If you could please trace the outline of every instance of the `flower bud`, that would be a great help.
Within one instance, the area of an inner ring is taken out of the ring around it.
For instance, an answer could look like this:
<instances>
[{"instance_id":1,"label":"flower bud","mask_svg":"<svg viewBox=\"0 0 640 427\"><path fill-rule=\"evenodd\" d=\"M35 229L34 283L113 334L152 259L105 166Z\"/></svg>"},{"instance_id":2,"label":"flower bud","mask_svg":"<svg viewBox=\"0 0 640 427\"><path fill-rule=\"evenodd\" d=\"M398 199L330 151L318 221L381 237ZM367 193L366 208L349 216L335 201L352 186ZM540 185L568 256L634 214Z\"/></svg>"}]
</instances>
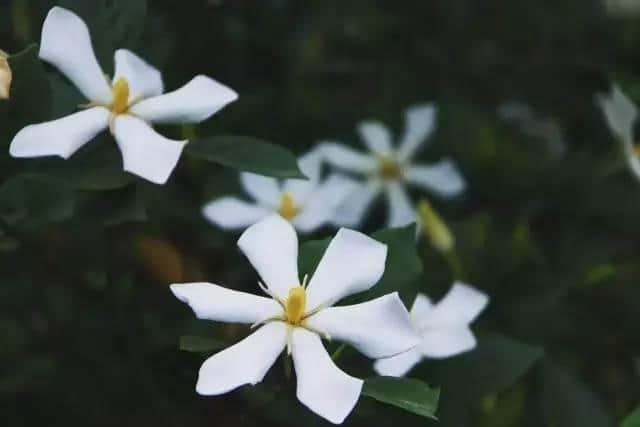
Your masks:
<instances>
[{"instance_id":1,"label":"flower bud","mask_svg":"<svg viewBox=\"0 0 640 427\"><path fill-rule=\"evenodd\" d=\"M448 252L454 247L455 239L453 235L442 218L440 216L426 200L421 200L417 207L419 219L424 235L431 243L436 250L443 252Z\"/></svg>"},{"instance_id":2,"label":"flower bud","mask_svg":"<svg viewBox=\"0 0 640 427\"><path fill-rule=\"evenodd\" d=\"M5 51L0 50L0 99L8 99L10 95L10 90L12 78L12 72L9 63L7 59L9 55L4 52Z\"/></svg>"}]
</instances>

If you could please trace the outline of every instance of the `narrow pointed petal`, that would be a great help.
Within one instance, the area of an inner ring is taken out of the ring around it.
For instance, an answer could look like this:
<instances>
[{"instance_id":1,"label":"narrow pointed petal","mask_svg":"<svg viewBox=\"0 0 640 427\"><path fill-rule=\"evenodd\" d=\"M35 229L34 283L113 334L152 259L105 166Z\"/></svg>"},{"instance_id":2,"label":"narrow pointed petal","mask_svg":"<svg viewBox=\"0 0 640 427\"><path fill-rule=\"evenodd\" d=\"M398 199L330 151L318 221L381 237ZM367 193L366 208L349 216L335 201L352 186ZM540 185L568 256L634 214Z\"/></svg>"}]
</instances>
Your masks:
<instances>
[{"instance_id":1,"label":"narrow pointed petal","mask_svg":"<svg viewBox=\"0 0 640 427\"><path fill-rule=\"evenodd\" d=\"M160 95L163 91L163 81L160 71L132 52L125 49L120 49L115 52L115 73L113 79L114 84L119 78L125 78L129 86L130 93L129 96L129 102L140 99Z\"/></svg>"},{"instance_id":2,"label":"narrow pointed petal","mask_svg":"<svg viewBox=\"0 0 640 427\"><path fill-rule=\"evenodd\" d=\"M356 188L337 206L333 221L336 225L357 228L361 225L364 220L366 212L376 198L380 193L382 189L382 185L379 180L371 179L364 183L358 184Z\"/></svg>"},{"instance_id":3,"label":"narrow pointed petal","mask_svg":"<svg viewBox=\"0 0 640 427\"><path fill-rule=\"evenodd\" d=\"M281 299L286 299L290 288L299 285L298 266L298 239L293 226L279 215L274 214L249 227L241 236L238 241L238 245L260 276L267 287Z\"/></svg>"},{"instance_id":4,"label":"narrow pointed petal","mask_svg":"<svg viewBox=\"0 0 640 427\"><path fill-rule=\"evenodd\" d=\"M206 76L198 75L181 88L166 94L146 99L134 105L130 110L134 114L148 121L160 123L198 123L207 119L231 102L236 100L238 96L233 90Z\"/></svg>"},{"instance_id":5,"label":"narrow pointed petal","mask_svg":"<svg viewBox=\"0 0 640 427\"><path fill-rule=\"evenodd\" d=\"M371 174L376 171L378 164L376 159L370 155L358 152L344 145L330 142L326 142L321 144L319 148L322 152L326 161L330 164L345 171L366 174Z\"/></svg>"},{"instance_id":6,"label":"narrow pointed petal","mask_svg":"<svg viewBox=\"0 0 640 427\"><path fill-rule=\"evenodd\" d=\"M385 188L388 199L389 206L388 208L389 214L387 222L387 227L398 227L405 226L416 221L416 212L402 183L395 181L387 182Z\"/></svg>"},{"instance_id":7,"label":"narrow pointed petal","mask_svg":"<svg viewBox=\"0 0 640 427\"><path fill-rule=\"evenodd\" d=\"M436 107L432 104L416 105L408 109L405 115L405 133L399 145L398 152L398 157L400 161L405 162L412 158L420 147L432 133L435 127L436 113Z\"/></svg>"},{"instance_id":8,"label":"narrow pointed petal","mask_svg":"<svg viewBox=\"0 0 640 427\"><path fill-rule=\"evenodd\" d=\"M200 282L196 283L172 284L170 288L172 292L178 299L191 307L197 318L215 321L252 324L282 314L282 308L276 301L272 299L237 291L213 284Z\"/></svg>"},{"instance_id":9,"label":"narrow pointed petal","mask_svg":"<svg viewBox=\"0 0 640 427\"><path fill-rule=\"evenodd\" d=\"M295 328L292 335L292 354L297 380L297 396L301 403L320 416L335 424L341 424L357 404L362 388L363 381L345 373L334 364L322 343L318 335L301 328Z\"/></svg>"},{"instance_id":10,"label":"narrow pointed petal","mask_svg":"<svg viewBox=\"0 0 640 427\"><path fill-rule=\"evenodd\" d=\"M374 369L379 375L386 376L403 377L417 364L422 360L423 356L417 349L414 348L406 352L390 357L376 360L374 364Z\"/></svg>"},{"instance_id":11,"label":"narrow pointed petal","mask_svg":"<svg viewBox=\"0 0 640 427\"><path fill-rule=\"evenodd\" d=\"M258 202L266 206L276 209L280 203L281 190L277 179L248 172L242 172L240 175L240 182L245 191Z\"/></svg>"},{"instance_id":12,"label":"narrow pointed petal","mask_svg":"<svg viewBox=\"0 0 640 427\"><path fill-rule=\"evenodd\" d=\"M114 122L113 133L122 154L124 170L157 184L164 184L168 179L177 164L183 149L187 141L180 141L168 139L154 131L147 123L135 117L128 115L118 115Z\"/></svg>"},{"instance_id":13,"label":"narrow pointed petal","mask_svg":"<svg viewBox=\"0 0 640 427\"><path fill-rule=\"evenodd\" d=\"M26 126L13 138L9 150L12 157L20 157L58 156L66 159L101 132L107 128L110 112L104 108L98 106L90 109L84 110L56 120L39 124Z\"/></svg>"},{"instance_id":14,"label":"narrow pointed petal","mask_svg":"<svg viewBox=\"0 0 640 427\"><path fill-rule=\"evenodd\" d=\"M617 85L613 85L610 95L602 95L597 98L601 108L603 111L608 124L611 130L620 138L624 140L632 140L633 125L638 115L637 107L634 104L620 89Z\"/></svg>"},{"instance_id":15,"label":"narrow pointed petal","mask_svg":"<svg viewBox=\"0 0 640 427\"><path fill-rule=\"evenodd\" d=\"M283 186L283 192L289 193L297 203L304 204L310 196L314 195L320 179L321 166L322 160L322 154L320 150L316 149L302 156L298 160L298 164L300 171L309 179L293 179L285 180Z\"/></svg>"},{"instance_id":16,"label":"narrow pointed petal","mask_svg":"<svg viewBox=\"0 0 640 427\"><path fill-rule=\"evenodd\" d=\"M468 326L463 325L461 326L437 327L425 330L422 336L422 340L417 349L423 356L431 358L447 358L473 349L476 345L476 340L472 332Z\"/></svg>"},{"instance_id":17,"label":"narrow pointed petal","mask_svg":"<svg viewBox=\"0 0 640 427\"><path fill-rule=\"evenodd\" d=\"M257 222L272 213L272 212L260 206L232 197L221 197L207 204L203 208L203 215L210 221L222 228L227 229L234 229L245 228Z\"/></svg>"},{"instance_id":18,"label":"narrow pointed petal","mask_svg":"<svg viewBox=\"0 0 640 427\"><path fill-rule=\"evenodd\" d=\"M357 231L342 228L331 241L309 283L307 290L307 308L311 310L321 305L330 306L346 296L364 291L375 285L384 273L387 250L387 246Z\"/></svg>"},{"instance_id":19,"label":"narrow pointed petal","mask_svg":"<svg viewBox=\"0 0 640 427\"><path fill-rule=\"evenodd\" d=\"M429 191L433 191L443 196L449 197L454 196L464 191L466 184L458 169L451 160L445 159L431 166L413 166L409 167L405 174L407 181Z\"/></svg>"},{"instance_id":20,"label":"narrow pointed petal","mask_svg":"<svg viewBox=\"0 0 640 427\"><path fill-rule=\"evenodd\" d=\"M212 356L204 362L200 369L196 389L197 393L204 395L217 395L226 393L236 388L246 384L254 385L262 381L264 377L284 348L286 344L287 326L281 322L270 322L260 328L255 332L236 344Z\"/></svg>"},{"instance_id":21,"label":"narrow pointed petal","mask_svg":"<svg viewBox=\"0 0 640 427\"><path fill-rule=\"evenodd\" d=\"M389 357L407 351L420 343L420 337L410 321L409 315L404 305L396 292L360 304L327 308L320 311L306 320L306 324L314 329L328 334L333 339L346 342L368 357L373 358L380 358Z\"/></svg>"},{"instance_id":22,"label":"narrow pointed petal","mask_svg":"<svg viewBox=\"0 0 640 427\"><path fill-rule=\"evenodd\" d=\"M426 307L422 309L413 307L412 314L419 329L429 329L443 326L460 325L467 325L473 321L484 309L488 303L488 296L472 287L461 282L456 282L445 296L435 305L431 307Z\"/></svg>"},{"instance_id":23,"label":"narrow pointed petal","mask_svg":"<svg viewBox=\"0 0 640 427\"><path fill-rule=\"evenodd\" d=\"M358 185L353 180L337 175L332 175L323 183L317 187L299 214L293 219L293 223L296 229L305 232L311 232L328 223L334 218L337 207L343 202L345 198L354 192Z\"/></svg>"},{"instance_id":24,"label":"narrow pointed petal","mask_svg":"<svg viewBox=\"0 0 640 427\"><path fill-rule=\"evenodd\" d=\"M39 55L41 59L50 63L63 73L83 94L89 100L107 105L111 104L112 96L111 89L101 68L97 61L92 45L88 28L81 18L69 10L59 7L53 7L49 12L43 25Z\"/></svg>"},{"instance_id":25,"label":"narrow pointed petal","mask_svg":"<svg viewBox=\"0 0 640 427\"><path fill-rule=\"evenodd\" d=\"M388 128L380 122L370 121L366 121L358 124L358 131L363 141L369 150L373 153L380 156L388 156L392 154L393 150L391 139L392 139L391 134Z\"/></svg>"}]
</instances>

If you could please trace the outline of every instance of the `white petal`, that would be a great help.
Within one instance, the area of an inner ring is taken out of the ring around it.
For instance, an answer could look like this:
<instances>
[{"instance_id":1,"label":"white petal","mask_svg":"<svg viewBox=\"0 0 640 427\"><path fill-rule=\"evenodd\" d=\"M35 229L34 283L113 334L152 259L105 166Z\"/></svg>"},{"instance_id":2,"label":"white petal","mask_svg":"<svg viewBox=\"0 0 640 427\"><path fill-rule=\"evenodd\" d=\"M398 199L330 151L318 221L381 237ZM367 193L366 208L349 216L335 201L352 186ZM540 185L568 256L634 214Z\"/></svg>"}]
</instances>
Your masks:
<instances>
[{"instance_id":1,"label":"white petal","mask_svg":"<svg viewBox=\"0 0 640 427\"><path fill-rule=\"evenodd\" d=\"M272 213L272 212L260 206L232 197L222 197L206 204L203 208L203 214L207 219L220 227L227 229L232 229L245 228L257 222Z\"/></svg>"},{"instance_id":2,"label":"white petal","mask_svg":"<svg viewBox=\"0 0 640 427\"><path fill-rule=\"evenodd\" d=\"M311 310L321 305L330 306L346 296L367 290L376 284L384 272L387 252L387 246L357 231L342 228L331 241L309 283L307 290L307 307Z\"/></svg>"},{"instance_id":3,"label":"white petal","mask_svg":"<svg viewBox=\"0 0 640 427\"><path fill-rule=\"evenodd\" d=\"M331 175L327 180L317 187L305 204L301 211L293 220L294 226L299 230L306 232L311 232L328 223L334 218L337 207L341 204L346 197L353 193L358 186L353 180L337 175Z\"/></svg>"},{"instance_id":4,"label":"white petal","mask_svg":"<svg viewBox=\"0 0 640 427\"><path fill-rule=\"evenodd\" d=\"M376 360L374 364L374 369L379 375L399 377L405 376L414 366L422 360L423 356L417 349L414 348L406 352L390 357Z\"/></svg>"},{"instance_id":5,"label":"white petal","mask_svg":"<svg viewBox=\"0 0 640 427\"><path fill-rule=\"evenodd\" d=\"M160 95L163 91L163 85L162 76L159 70L152 66L129 50L124 49L120 49L115 52L115 72L113 82L114 84L121 77L125 78L129 86L129 103L137 99Z\"/></svg>"},{"instance_id":6,"label":"white petal","mask_svg":"<svg viewBox=\"0 0 640 427\"><path fill-rule=\"evenodd\" d=\"M103 107L96 107L84 110L56 120L34 125L25 126L13 139L10 146L10 156L18 157L59 156L66 159L101 132L108 126L110 112Z\"/></svg>"},{"instance_id":7,"label":"white petal","mask_svg":"<svg viewBox=\"0 0 640 427\"><path fill-rule=\"evenodd\" d=\"M305 204L310 195L315 191L320 179L320 175L322 159L322 154L320 150L316 149L298 158L298 165L301 171L308 179L293 179L285 180L283 186L283 192L289 192L297 204Z\"/></svg>"},{"instance_id":8,"label":"white petal","mask_svg":"<svg viewBox=\"0 0 640 427\"><path fill-rule=\"evenodd\" d=\"M375 179L371 179L366 182L361 184L345 198L337 207L332 221L337 225L346 226L356 228L362 223L366 212L376 197L380 194L382 187L381 182Z\"/></svg>"},{"instance_id":9,"label":"white petal","mask_svg":"<svg viewBox=\"0 0 640 427\"><path fill-rule=\"evenodd\" d=\"M445 159L431 166L412 166L408 168L405 174L405 178L411 183L419 186L427 190L433 191L444 196L454 196L464 191L466 185L464 179L455 165L451 160Z\"/></svg>"},{"instance_id":10,"label":"white petal","mask_svg":"<svg viewBox=\"0 0 640 427\"><path fill-rule=\"evenodd\" d=\"M59 7L53 7L49 12L43 25L39 57L55 66L59 70L79 89L88 100L101 103L107 105L111 103L112 97L112 91L101 68L96 59L92 46L89 31L82 19L69 10Z\"/></svg>"},{"instance_id":11,"label":"white petal","mask_svg":"<svg viewBox=\"0 0 640 427\"><path fill-rule=\"evenodd\" d=\"M597 98L610 128L618 137L627 140L632 140L633 125L638 115L637 108L633 103L620 89L617 85L613 85L610 95L600 96Z\"/></svg>"},{"instance_id":12,"label":"white petal","mask_svg":"<svg viewBox=\"0 0 640 427\"><path fill-rule=\"evenodd\" d=\"M319 148L322 152L326 161L333 166L347 171L368 174L375 172L378 165L377 161L373 156L355 151L347 146L335 143L327 142L321 144Z\"/></svg>"},{"instance_id":13,"label":"white petal","mask_svg":"<svg viewBox=\"0 0 640 427\"><path fill-rule=\"evenodd\" d=\"M472 332L467 326L459 326L439 327L423 331L422 340L417 349L423 356L431 358L444 358L453 356L457 354L471 350L476 346L476 340Z\"/></svg>"},{"instance_id":14,"label":"white petal","mask_svg":"<svg viewBox=\"0 0 640 427\"><path fill-rule=\"evenodd\" d=\"M435 305L430 308L420 309L412 308L412 315L419 329L429 328L430 329L443 326L467 325L473 321L484 309L488 302L488 296L472 287L461 282L456 282L445 296Z\"/></svg>"},{"instance_id":15,"label":"white petal","mask_svg":"<svg viewBox=\"0 0 640 427\"><path fill-rule=\"evenodd\" d=\"M391 142L392 137L388 128L380 122L370 121L360 122L358 126L358 131L363 141L369 150L377 155L384 156L392 155L391 154L393 150Z\"/></svg>"},{"instance_id":16,"label":"white petal","mask_svg":"<svg viewBox=\"0 0 640 427\"><path fill-rule=\"evenodd\" d=\"M294 328L292 336L292 352L297 381L297 396L301 403L320 416L335 424L341 424L357 404L362 388L363 380L347 375L334 364L318 336L302 328Z\"/></svg>"},{"instance_id":17,"label":"white petal","mask_svg":"<svg viewBox=\"0 0 640 427\"><path fill-rule=\"evenodd\" d=\"M287 326L281 322L270 322L236 344L212 356L204 362L200 369L196 389L197 393L204 395L217 395L226 393L240 386L247 384L255 385L261 381L282 351L286 344Z\"/></svg>"},{"instance_id":18,"label":"white petal","mask_svg":"<svg viewBox=\"0 0 640 427\"><path fill-rule=\"evenodd\" d=\"M158 96L146 99L134 105L130 110L134 114L148 121L162 123L197 123L205 120L231 102L237 99L237 94L231 89L206 76L198 75L180 89Z\"/></svg>"},{"instance_id":19,"label":"white petal","mask_svg":"<svg viewBox=\"0 0 640 427\"><path fill-rule=\"evenodd\" d=\"M274 214L249 227L241 236L238 241L238 245L260 276L267 287L281 299L286 299L289 289L300 284L297 265L298 249L298 239L293 226L279 215Z\"/></svg>"},{"instance_id":20,"label":"white petal","mask_svg":"<svg viewBox=\"0 0 640 427\"><path fill-rule=\"evenodd\" d=\"M275 209L279 207L281 191L280 186L277 179L248 172L242 172L240 175L240 181L242 186L248 194L252 196L257 202Z\"/></svg>"},{"instance_id":21,"label":"white petal","mask_svg":"<svg viewBox=\"0 0 640 427\"><path fill-rule=\"evenodd\" d=\"M434 305L428 297L424 294L418 293L414 301L410 311L411 316L415 318L421 318L419 317L425 315L432 310Z\"/></svg>"},{"instance_id":22,"label":"white petal","mask_svg":"<svg viewBox=\"0 0 640 427\"><path fill-rule=\"evenodd\" d=\"M118 115L115 119L113 127L113 133L122 154L124 170L157 184L164 184L170 176L180 157L183 149L187 141L180 141L168 139L154 131L147 123L135 117L128 115Z\"/></svg>"},{"instance_id":23,"label":"white petal","mask_svg":"<svg viewBox=\"0 0 640 427\"><path fill-rule=\"evenodd\" d=\"M210 283L185 283L183 284L171 284L170 289L177 298L191 307L197 318L215 321L241 323L256 323L274 316L282 315L282 308L275 300L230 289Z\"/></svg>"},{"instance_id":24,"label":"white petal","mask_svg":"<svg viewBox=\"0 0 640 427\"><path fill-rule=\"evenodd\" d=\"M398 157L400 161L405 162L414 156L419 147L423 144L433 131L436 117L436 107L432 104L425 104L412 107L407 110L405 116L405 133L399 145L398 152Z\"/></svg>"},{"instance_id":25,"label":"white petal","mask_svg":"<svg viewBox=\"0 0 640 427\"><path fill-rule=\"evenodd\" d=\"M404 185L397 181L390 181L386 183L385 187L389 205L389 215L387 223L387 227L396 227L405 226L416 221L416 212L410 200Z\"/></svg>"},{"instance_id":26,"label":"white petal","mask_svg":"<svg viewBox=\"0 0 640 427\"><path fill-rule=\"evenodd\" d=\"M363 303L349 306L331 307L324 309L307 319L306 324L316 330L326 333L333 339L346 342L368 357L373 358L389 357L406 351L420 343L420 337L410 321L409 315L404 305L396 292Z\"/></svg>"}]
</instances>

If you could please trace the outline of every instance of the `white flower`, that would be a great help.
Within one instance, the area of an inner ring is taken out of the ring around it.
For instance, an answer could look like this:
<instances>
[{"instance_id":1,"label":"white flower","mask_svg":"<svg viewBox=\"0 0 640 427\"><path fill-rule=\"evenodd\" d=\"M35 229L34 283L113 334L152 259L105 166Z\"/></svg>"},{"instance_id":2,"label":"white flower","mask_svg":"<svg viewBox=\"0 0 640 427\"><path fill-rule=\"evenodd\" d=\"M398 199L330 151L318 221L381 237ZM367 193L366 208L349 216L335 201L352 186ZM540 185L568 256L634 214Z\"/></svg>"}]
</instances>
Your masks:
<instances>
[{"instance_id":1,"label":"white flower","mask_svg":"<svg viewBox=\"0 0 640 427\"><path fill-rule=\"evenodd\" d=\"M300 232L311 232L329 222L334 216L336 207L356 188L356 182L338 175L332 175L322 182L320 178L321 158L319 151L312 151L298 159L300 170L309 178L308 180L294 179L285 180L281 184L277 179L249 173L240 173L241 183L247 193L256 200L252 203L233 197L223 197L215 200L204 206L203 213L205 217L222 228L231 229L244 228L275 212L291 222Z\"/></svg>"},{"instance_id":2,"label":"white flower","mask_svg":"<svg viewBox=\"0 0 640 427\"><path fill-rule=\"evenodd\" d=\"M308 408L333 423L341 423L357 403L364 381L346 374L335 365L321 342L321 337L345 341L370 358L387 357L406 351L418 343L419 339L409 319L407 311L396 293L356 305L332 307L334 303L349 295L370 289L383 275L387 246L355 231L342 228L332 240L307 286L306 279L300 282L298 271L298 240L293 226L278 215L272 215L246 229L237 243L266 285L259 285L271 298L236 291L208 283L175 284L170 287L177 298L189 304L198 318L219 321L245 323L261 327L240 342L210 357L201 367L196 387L197 393L205 395L220 395L243 385L259 383L285 347L292 356L297 379L297 397Z\"/></svg>"},{"instance_id":3,"label":"white flower","mask_svg":"<svg viewBox=\"0 0 640 427\"><path fill-rule=\"evenodd\" d=\"M405 118L405 133L396 149L392 145L390 131L381 123L369 121L363 122L357 127L362 139L370 152L366 154L360 153L340 144L327 142L322 145L322 149L328 162L338 168L366 176L366 181L346 199L337 212L336 222L341 225L356 226L362 221L364 213L376 197L382 192L386 194L388 201L388 226L393 227L405 225L416 220L415 212L406 190L406 184L411 184L444 196L453 196L463 191L466 183L451 160L445 159L431 166L413 164L412 160L420 147L434 129L436 110L432 104L413 106L407 110Z\"/></svg>"},{"instance_id":4,"label":"white flower","mask_svg":"<svg viewBox=\"0 0 640 427\"><path fill-rule=\"evenodd\" d=\"M620 90L618 86L614 85L609 95L601 95L596 98L604 114L610 129L620 141L626 158L633 173L640 179L640 150L634 141L634 124L638 114L637 108L631 100Z\"/></svg>"},{"instance_id":5,"label":"white flower","mask_svg":"<svg viewBox=\"0 0 640 427\"><path fill-rule=\"evenodd\" d=\"M380 375L393 376L403 376L424 358L446 358L473 349L476 345L476 340L468 325L482 312L488 302L488 295L457 281L450 290L437 305L432 304L429 298L422 294L418 294L410 311L412 321L421 336L420 344L406 352L392 357L378 360L374 363L374 368Z\"/></svg>"},{"instance_id":6,"label":"white flower","mask_svg":"<svg viewBox=\"0 0 640 427\"><path fill-rule=\"evenodd\" d=\"M205 120L227 104L237 99L237 94L229 88L205 76L197 76L180 89L163 95L163 82L159 71L128 50L120 49L115 52L115 75L111 82L107 80L95 56L87 26L79 17L70 11L59 7L54 7L49 11L43 26L39 56L62 72L81 92L90 101L83 110L60 119L40 124L27 126L14 137L10 147L10 154L15 157L59 156L66 159L98 134L108 127L114 136L123 157L123 169L158 184L165 183L178 161L186 141L178 141L167 139L154 131L148 122L165 123L193 123Z\"/></svg>"}]
</instances>

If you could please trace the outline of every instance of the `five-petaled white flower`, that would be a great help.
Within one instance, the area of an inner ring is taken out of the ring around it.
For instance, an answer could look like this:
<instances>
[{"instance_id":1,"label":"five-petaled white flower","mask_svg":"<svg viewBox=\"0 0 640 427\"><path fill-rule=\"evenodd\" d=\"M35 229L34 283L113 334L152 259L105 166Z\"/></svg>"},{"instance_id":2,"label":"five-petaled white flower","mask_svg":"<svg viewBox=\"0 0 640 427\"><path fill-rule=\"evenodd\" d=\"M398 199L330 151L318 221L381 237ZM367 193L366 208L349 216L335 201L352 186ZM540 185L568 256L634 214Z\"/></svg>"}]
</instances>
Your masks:
<instances>
[{"instance_id":1,"label":"five-petaled white flower","mask_svg":"<svg viewBox=\"0 0 640 427\"><path fill-rule=\"evenodd\" d=\"M476 345L476 340L468 325L482 312L488 302L487 295L463 283L456 282L447 294L436 305L432 304L429 298L421 293L417 295L410 312L412 321L421 336L421 341L419 345L405 352L392 357L378 360L374 363L374 368L380 375L393 376L403 376L424 358L446 358L473 349Z\"/></svg>"},{"instance_id":2,"label":"five-petaled white flower","mask_svg":"<svg viewBox=\"0 0 640 427\"><path fill-rule=\"evenodd\" d=\"M447 158L431 166L413 164L412 161L417 151L434 129L436 110L432 104L413 106L407 110L405 118L405 133L396 150L392 145L390 130L379 122L366 121L359 124L358 129L363 141L371 153L363 154L337 143L325 142L321 146L327 161L337 168L366 176L366 182L350 195L339 208L335 220L337 224L347 226L357 226L362 220L365 212L374 199L382 192L386 193L389 205L387 222L390 227L402 226L415 221L416 217L415 212L406 190L406 184L412 184L445 196L453 196L464 190L465 182L453 162Z\"/></svg>"},{"instance_id":3,"label":"five-petaled white flower","mask_svg":"<svg viewBox=\"0 0 640 427\"><path fill-rule=\"evenodd\" d=\"M637 106L620 90L618 86L614 85L609 95L602 95L597 98L600 106L603 111L609 127L616 137L620 140L625 156L630 167L635 176L640 179L640 146L635 144L634 137L634 125L638 115Z\"/></svg>"},{"instance_id":4,"label":"five-petaled white flower","mask_svg":"<svg viewBox=\"0 0 640 427\"><path fill-rule=\"evenodd\" d=\"M305 405L319 415L334 423L341 423L351 411L359 398L363 381L346 374L335 365L323 345L321 338L331 338L349 343L370 358L388 357L406 351L419 343L419 337L411 323L406 309L395 292L361 304L333 307L334 303L349 295L367 290L377 282L384 272L387 246L358 232L342 228L332 240L307 286L305 277L301 284L298 273L298 240L293 226L279 215L272 215L248 228L238 240L238 245L265 282L259 286L272 298L262 297L229 289L209 283L174 284L170 288L177 298L189 304L198 318L211 320L252 324L260 328L240 342L210 357L200 368L196 391L204 395L223 394L245 384L255 384L261 381L285 347L292 356L297 379L297 397Z\"/></svg>"},{"instance_id":5,"label":"five-petaled white flower","mask_svg":"<svg viewBox=\"0 0 640 427\"><path fill-rule=\"evenodd\" d=\"M165 123L193 123L203 121L237 98L235 91L201 74L179 89L163 95L163 82L159 71L128 50L120 49L115 52L115 74L111 82L106 79L94 53L88 29L80 17L68 10L56 6L49 11L43 26L39 56L62 72L80 91L89 101L84 110L60 119L40 124L27 126L14 137L10 147L10 154L15 157L59 156L66 159L98 134L108 127L115 138L123 157L123 169L158 184L165 183L178 161L186 141L170 140L155 132L148 122Z\"/></svg>"},{"instance_id":6,"label":"five-petaled white flower","mask_svg":"<svg viewBox=\"0 0 640 427\"><path fill-rule=\"evenodd\" d=\"M322 181L320 177L322 157L316 149L298 159L299 169L307 176L309 180L294 179L284 180L281 184L277 179L245 172L240 174L240 181L246 192L256 200L254 204L234 197L222 197L204 205L203 212L205 217L222 228L231 229L244 228L275 212L291 222L298 231L311 232L331 221L335 213L335 209L356 186L354 181L339 175L333 175Z\"/></svg>"}]
</instances>

